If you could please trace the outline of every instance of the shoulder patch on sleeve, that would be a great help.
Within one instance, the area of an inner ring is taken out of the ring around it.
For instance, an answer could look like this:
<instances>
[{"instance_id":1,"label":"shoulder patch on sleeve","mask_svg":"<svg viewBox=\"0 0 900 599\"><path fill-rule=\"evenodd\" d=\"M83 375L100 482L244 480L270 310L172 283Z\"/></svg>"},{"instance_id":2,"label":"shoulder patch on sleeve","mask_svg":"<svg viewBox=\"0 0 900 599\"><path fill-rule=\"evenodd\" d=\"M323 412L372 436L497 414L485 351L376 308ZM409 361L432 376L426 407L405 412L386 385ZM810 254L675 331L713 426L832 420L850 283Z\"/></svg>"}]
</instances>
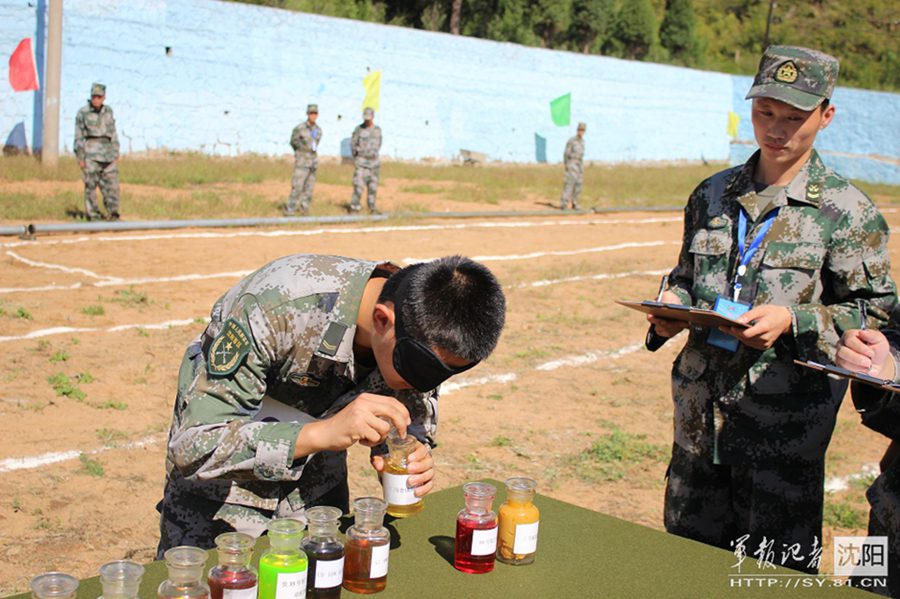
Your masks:
<instances>
[{"instance_id":1,"label":"shoulder patch on sleeve","mask_svg":"<svg viewBox=\"0 0 900 599\"><path fill-rule=\"evenodd\" d=\"M222 329L210 346L207 358L207 369L209 374L219 376L231 374L238 368L251 349L251 339L249 334L243 326L234 319L230 318L225 321Z\"/></svg>"},{"instance_id":2,"label":"shoulder patch on sleeve","mask_svg":"<svg viewBox=\"0 0 900 599\"><path fill-rule=\"evenodd\" d=\"M324 355L332 356L336 355L338 348L342 341L348 327L343 324L335 322L331 322L323 337L318 351Z\"/></svg>"}]
</instances>

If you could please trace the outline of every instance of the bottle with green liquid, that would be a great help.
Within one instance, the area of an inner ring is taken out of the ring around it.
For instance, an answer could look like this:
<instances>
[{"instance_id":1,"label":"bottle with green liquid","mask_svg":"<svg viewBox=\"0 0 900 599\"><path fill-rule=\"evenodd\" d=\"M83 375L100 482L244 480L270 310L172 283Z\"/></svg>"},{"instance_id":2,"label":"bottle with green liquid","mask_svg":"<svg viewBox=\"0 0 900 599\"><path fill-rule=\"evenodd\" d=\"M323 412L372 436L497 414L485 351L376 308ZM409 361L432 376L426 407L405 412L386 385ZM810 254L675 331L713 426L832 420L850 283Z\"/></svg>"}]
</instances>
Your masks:
<instances>
[{"instance_id":1,"label":"bottle with green liquid","mask_svg":"<svg viewBox=\"0 0 900 599\"><path fill-rule=\"evenodd\" d=\"M301 522L287 518L272 520L267 527L270 546L259 559L259 590L258 599L302 599L306 597L308 566L307 555L299 548L305 526Z\"/></svg>"}]
</instances>

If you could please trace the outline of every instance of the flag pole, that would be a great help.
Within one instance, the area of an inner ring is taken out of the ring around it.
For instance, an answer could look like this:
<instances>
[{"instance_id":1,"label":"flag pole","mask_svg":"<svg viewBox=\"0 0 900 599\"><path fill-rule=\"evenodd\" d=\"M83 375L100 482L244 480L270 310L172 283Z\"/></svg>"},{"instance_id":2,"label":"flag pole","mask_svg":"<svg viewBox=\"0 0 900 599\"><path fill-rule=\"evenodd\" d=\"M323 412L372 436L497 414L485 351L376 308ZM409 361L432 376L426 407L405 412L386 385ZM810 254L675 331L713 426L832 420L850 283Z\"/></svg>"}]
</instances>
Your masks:
<instances>
[{"instance_id":1,"label":"flag pole","mask_svg":"<svg viewBox=\"0 0 900 599\"><path fill-rule=\"evenodd\" d=\"M59 154L59 130L60 116L59 105L60 91L63 0L49 0L48 36L44 92L44 119L41 160L43 165L50 168L57 168Z\"/></svg>"}]
</instances>

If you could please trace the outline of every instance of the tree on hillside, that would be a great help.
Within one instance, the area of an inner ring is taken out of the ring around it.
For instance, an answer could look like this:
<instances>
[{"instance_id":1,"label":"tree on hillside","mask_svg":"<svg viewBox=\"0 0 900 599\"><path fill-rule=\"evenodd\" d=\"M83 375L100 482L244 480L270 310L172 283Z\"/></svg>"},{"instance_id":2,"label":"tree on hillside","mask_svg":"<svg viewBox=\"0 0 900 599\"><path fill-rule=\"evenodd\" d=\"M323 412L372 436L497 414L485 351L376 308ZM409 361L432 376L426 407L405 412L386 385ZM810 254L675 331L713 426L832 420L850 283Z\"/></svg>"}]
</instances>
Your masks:
<instances>
[{"instance_id":1,"label":"tree on hillside","mask_svg":"<svg viewBox=\"0 0 900 599\"><path fill-rule=\"evenodd\" d=\"M559 34L567 30L570 24L572 15L572 0L531 0L531 20L534 31L540 39L542 47L549 48L555 47Z\"/></svg>"},{"instance_id":2,"label":"tree on hillside","mask_svg":"<svg viewBox=\"0 0 900 599\"><path fill-rule=\"evenodd\" d=\"M613 46L620 46L623 57L630 59L642 59L647 56L652 46L657 33L656 17L650 0L631 0L623 2L616 16L613 26Z\"/></svg>"},{"instance_id":3,"label":"tree on hillside","mask_svg":"<svg viewBox=\"0 0 900 599\"><path fill-rule=\"evenodd\" d=\"M661 45L668 50L670 57L689 65L694 63L697 57L698 41L696 35L696 21L694 13L692 0L666 0L665 14L660 29L659 36Z\"/></svg>"},{"instance_id":4,"label":"tree on hillside","mask_svg":"<svg viewBox=\"0 0 900 599\"><path fill-rule=\"evenodd\" d=\"M592 46L603 43L607 36L613 19L614 11L613 0L574 0L572 9L573 13L571 25L569 29L568 36L576 49L586 54L590 52Z\"/></svg>"},{"instance_id":5,"label":"tree on hillside","mask_svg":"<svg viewBox=\"0 0 900 599\"><path fill-rule=\"evenodd\" d=\"M460 35L460 21L462 5L462 0L452 0L451 5L450 28L450 33L454 35Z\"/></svg>"}]
</instances>

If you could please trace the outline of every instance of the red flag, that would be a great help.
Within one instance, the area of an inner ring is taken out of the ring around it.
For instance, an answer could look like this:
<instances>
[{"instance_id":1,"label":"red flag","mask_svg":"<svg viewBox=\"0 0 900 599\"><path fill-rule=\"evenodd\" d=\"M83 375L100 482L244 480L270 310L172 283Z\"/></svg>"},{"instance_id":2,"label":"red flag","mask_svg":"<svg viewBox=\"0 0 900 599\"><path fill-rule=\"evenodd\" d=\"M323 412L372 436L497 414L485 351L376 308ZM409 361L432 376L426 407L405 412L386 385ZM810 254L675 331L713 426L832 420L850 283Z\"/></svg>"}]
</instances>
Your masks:
<instances>
[{"instance_id":1,"label":"red flag","mask_svg":"<svg viewBox=\"0 0 900 599\"><path fill-rule=\"evenodd\" d=\"M30 38L25 38L18 45L10 57L9 62L9 82L15 92L39 90L38 77L34 55Z\"/></svg>"}]
</instances>

